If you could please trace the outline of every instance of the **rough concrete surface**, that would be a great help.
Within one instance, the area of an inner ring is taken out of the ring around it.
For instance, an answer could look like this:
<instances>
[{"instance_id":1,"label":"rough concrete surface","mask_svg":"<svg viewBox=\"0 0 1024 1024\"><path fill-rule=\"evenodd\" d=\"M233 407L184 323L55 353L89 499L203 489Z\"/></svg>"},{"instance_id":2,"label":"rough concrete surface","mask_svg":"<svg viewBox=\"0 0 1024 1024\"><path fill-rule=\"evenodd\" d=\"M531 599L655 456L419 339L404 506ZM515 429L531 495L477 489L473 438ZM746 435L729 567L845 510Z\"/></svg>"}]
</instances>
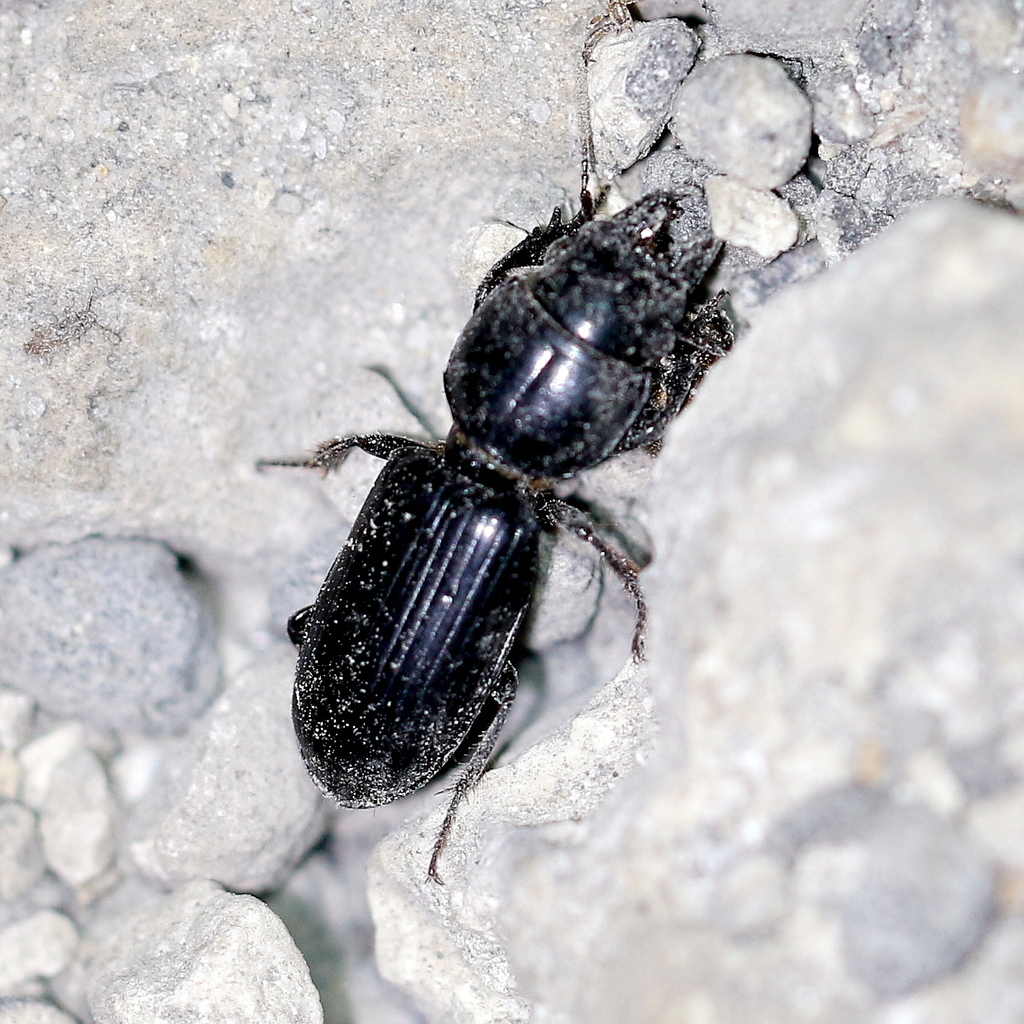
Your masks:
<instances>
[{"instance_id":1,"label":"rough concrete surface","mask_svg":"<svg viewBox=\"0 0 1024 1024\"><path fill-rule=\"evenodd\" d=\"M319 1019L316 995L281 920L306 956L329 1024L822 1021L843 1024L1008 1024L1024 1015L1024 707L1020 508L1024 155L1024 15L1019 0L643 0L643 16L681 19L630 26L596 44L585 90L578 61L588 24L604 5L582 0L245 0L201 5L160 0L13 0L0 10L0 744L0 939L16 952L1 963L0 1020ZM624 674L633 610L574 540L554 548L546 594L536 600L506 750L463 808L434 886L424 879L445 783L378 811L324 811L290 740L285 619L313 597L380 464L357 452L331 477L255 467L258 458L296 455L333 434L384 429L420 436L447 428L441 373L486 265L578 192L580 94L587 91L612 210L655 188L705 187L725 249L708 287L724 290L741 336L674 427L656 464L642 451L606 464L576 483L637 551L652 551L650 665ZM224 893L209 878L266 899ZM252 927L274 946L246 945Z\"/></svg>"}]
</instances>

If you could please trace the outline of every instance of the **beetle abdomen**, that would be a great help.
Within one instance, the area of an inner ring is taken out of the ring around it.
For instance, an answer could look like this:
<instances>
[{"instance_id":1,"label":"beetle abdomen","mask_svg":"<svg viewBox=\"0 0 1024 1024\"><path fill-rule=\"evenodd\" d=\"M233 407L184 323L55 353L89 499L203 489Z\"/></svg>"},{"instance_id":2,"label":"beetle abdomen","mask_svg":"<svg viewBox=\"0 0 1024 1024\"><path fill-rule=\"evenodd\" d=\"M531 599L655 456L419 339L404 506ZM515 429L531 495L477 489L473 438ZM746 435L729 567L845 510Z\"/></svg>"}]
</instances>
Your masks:
<instances>
[{"instance_id":1,"label":"beetle abdomen","mask_svg":"<svg viewBox=\"0 0 1024 1024\"><path fill-rule=\"evenodd\" d=\"M376 806L414 791L439 772L478 720L531 598L536 572L538 525L533 510L511 486L491 487L456 476L437 453L409 449L392 457L381 474L311 610L300 651L293 711L300 747L312 776L325 791L347 806Z\"/></svg>"}]
</instances>

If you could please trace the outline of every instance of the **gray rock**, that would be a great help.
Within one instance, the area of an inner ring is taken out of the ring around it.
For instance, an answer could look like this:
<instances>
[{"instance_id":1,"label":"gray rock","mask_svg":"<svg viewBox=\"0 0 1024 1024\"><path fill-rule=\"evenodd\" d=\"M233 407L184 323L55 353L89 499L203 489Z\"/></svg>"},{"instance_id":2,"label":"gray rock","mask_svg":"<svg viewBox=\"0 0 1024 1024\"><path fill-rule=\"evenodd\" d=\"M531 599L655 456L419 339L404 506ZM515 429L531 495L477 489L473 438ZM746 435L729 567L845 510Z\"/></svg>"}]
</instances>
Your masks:
<instances>
[{"instance_id":1,"label":"gray rock","mask_svg":"<svg viewBox=\"0 0 1024 1024\"><path fill-rule=\"evenodd\" d=\"M635 22L631 29L601 38L588 61L587 75L591 125L598 173L609 179L647 154L664 130L676 88L692 68L699 45L697 35L681 21L668 19L649 23Z\"/></svg>"},{"instance_id":2,"label":"gray rock","mask_svg":"<svg viewBox=\"0 0 1024 1024\"><path fill-rule=\"evenodd\" d=\"M667 147L656 150L642 163L641 180L644 192L663 190L672 191L685 190L692 186L703 187L704 182L710 172L708 168L679 147Z\"/></svg>"},{"instance_id":3,"label":"gray rock","mask_svg":"<svg viewBox=\"0 0 1024 1024\"><path fill-rule=\"evenodd\" d=\"M516 828L534 828L545 823L572 836L576 823L600 803L619 778L641 761L650 745L652 727L641 675L634 667L600 692L572 724L531 749L510 765L487 772L463 807L442 859L443 888L426 879L425 867L446 807L445 800L428 815L412 820L389 836L374 853L369 864L369 892L376 930L377 956L383 976L410 991L430 1021L527 1021L530 1009L517 988L493 918L493 908L501 901L499 872L493 854ZM467 879L476 876L472 901L463 902ZM482 866L489 880L478 877Z\"/></svg>"},{"instance_id":4,"label":"gray rock","mask_svg":"<svg viewBox=\"0 0 1024 1024\"><path fill-rule=\"evenodd\" d=\"M708 61L691 74L675 94L669 129L691 156L757 189L773 189L783 184L799 170L807 158L810 141L811 107L807 98L777 61L748 55L735 55Z\"/></svg>"},{"instance_id":5,"label":"gray rock","mask_svg":"<svg viewBox=\"0 0 1024 1024\"><path fill-rule=\"evenodd\" d=\"M820 194L815 216L817 239L829 263L835 263L840 261L892 223L892 217L888 213L863 205L855 199L826 189Z\"/></svg>"},{"instance_id":6,"label":"gray rock","mask_svg":"<svg viewBox=\"0 0 1024 1024\"><path fill-rule=\"evenodd\" d=\"M348 535L350 524L340 524L334 528L316 538L301 552L287 559L278 572L270 593L268 617L275 635L282 640L287 636L287 621L296 611L313 603L329 570Z\"/></svg>"},{"instance_id":7,"label":"gray rock","mask_svg":"<svg viewBox=\"0 0 1024 1024\"><path fill-rule=\"evenodd\" d=\"M874 125L856 90L853 76L848 73L825 73L816 77L811 84L810 93L813 104L813 126L816 133L827 142L848 145L868 138L873 131Z\"/></svg>"},{"instance_id":8,"label":"gray rock","mask_svg":"<svg viewBox=\"0 0 1024 1024\"><path fill-rule=\"evenodd\" d=\"M39 911L0 930L0 997L19 994L24 986L36 979L54 977L72 961L79 942L78 932L69 918L58 912L46 909Z\"/></svg>"},{"instance_id":9,"label":"gray rock","mask_svg":"<svg viewBox=\"0 0 1024 1024\"><path fill-rule=\"evenodd\" d=\"M230 682L213 706L193 726L184 744L163 763L157 780L135 808L129 824L131 857L147 877L165 886L205 876L237 890L257 892L276 887L323 832L325 802L307 775L295 742L290 713L295 656L274 650Z\"/></svg>"},{"instance_id":10,"label":"gray rock","mask_svg":"<svg viewBox=\"0 0 1024 1024\"><path fill-rule=\"evenodd\" d=\"M21 897L39 878L45 869L37 828L36 816L27 808L15 802L1 802L0 807L0 901L14 901Z\"/></svg>"},{"instance_id":11,"label":"gray rock","mask_svg":"<svg viewBox=\"0 0 1024 1024\"><path fill-rule=\"evenodd\" d=\"M764 267L734 276L728 283L731 306L741 319L749 321L754 315L754 311L777 292L789 286L814 277L825 268L825 258L820 245L815 240L784 253Z\"/></svg>"},{"instance_id":12,"label":"gray rock","mask_svg":"<svg viewBox=\"0 0 1024 1024\"><path fill-rule=\"evenodd\" d=\"M324 1017L307 968L283 925L264 903L250 896L225 893L211 881L196 880L167 896L121 917L98 944L90 960L89 1006L96 1024L145 1024L181 1019L207 1024L218 1022L288 1022L292 1024L319 1024Z\"/></svg>"},{"instance_id":13,"label":"gray rock","mask_svg":"<svg viewBox=\"0 0 1024 1024\"><path fill-rule=\"evenodd\" d=\"M863 23L856 43L862 60L870 71L882 74L892 71L905 60L907 52L920 37L921 31L918 15L921 0L890 0L890 2L872 4L870 15Z\"/></svg>"},{"instance_id":14,"label":"gray rock","mask_svg":"<svg viewBox=\"0 0 1024 1024\"><path fill-rule=\"evenodd\" d=\"M949 974L978 946L993 920L994 872L972 844L952 826L920 808L892 808L868 843L862 882L846 904L842 916L847 959L852 973L879 996L892 998Z\"/></svg>"},{"instance_id":15,"label":"gray rock","mask_svg":"<svg viewBox=\"0 0 1024 1024\"><path fill-rule=\"evenodd\" d=\"M110 791L105 770L95 754L86 749L78 749L60 762L53 771L41 809L39 827L47 863L56 875L72 887L79 887L97 878L110 866L115 850L115 840L119 823L117 808Z\"/></svg>"},{"instance_id":16,"label":"gray rock","mask_svg":"<svg viewBox=\"0 0 1024 1024\"><path fill-rule=\"evenodd\" d=\"M802 1005L817 1019L868 1023L889 1012L964 1024L975 1019L968 993L990 1008L982 983L1020 988L1016 917L994 918L993 861L1018 857L1019 785L974 806L963 787L951 803L934 784L958 785L946 752L1018 732L1020 623L1012 611L1024 589L1017 524L1024 495L1016 381L1024 372L1017 325L1024 320L1024 229L1017 219L969 203L944 201L920 208L838 266L767 301L733 353L714 370L671 432L657 466L652 525L657 556L646 582L652 606L650 681L660 733L654 755L571 823L537 800L536 781L557 785L608 765L599 754L568 772L560 748L543 744L484 779L455 829L442 891L419 881L437 817L412 823L383 843L370 867L381 969L412 992L431 1020L659 1021L682 1006L728 1024L792 1020Z\"/></svg>"},{"instance_id":17,"label":"gray rock","mask_svg":"<svg viewBox=\"0 0 1024 1024\"><path fill-rule=\"evenodd\" d=\"M21 1000L4 1004L0 1002L0 1024L75 1024L74 1019L52 1004L31 1000Z\"/></svg>"},{"instance_id":18,"label":"gray rock","mask_svg":"<svg viewBox=\"0 0 1024 1024\"><path fill-rule=\"evenodd\" d=\"M180 730L207 705L217 681L210 613L196 588L180 573L175 556L161 544L139 540L90 538L68 545L43 547L14 562L0 573L0 644L6 653L0 668L0 680L33 696L49 713L79 718L103 727L163 734Z\"/></svg>"},{"instance_id":19,"label":"gray rock","mask_svg":"<svg viewBox=\"0 0 1024 1024\"><path fill-rule=\"evenodd\" d=\"M832 63L854 42L870 0L827 0L812 4L795 3L791 0L707 0L715 52L741 53L746 51L780 53L802 58L810 57L824 63Z\"/></svg>"}]
</instances>

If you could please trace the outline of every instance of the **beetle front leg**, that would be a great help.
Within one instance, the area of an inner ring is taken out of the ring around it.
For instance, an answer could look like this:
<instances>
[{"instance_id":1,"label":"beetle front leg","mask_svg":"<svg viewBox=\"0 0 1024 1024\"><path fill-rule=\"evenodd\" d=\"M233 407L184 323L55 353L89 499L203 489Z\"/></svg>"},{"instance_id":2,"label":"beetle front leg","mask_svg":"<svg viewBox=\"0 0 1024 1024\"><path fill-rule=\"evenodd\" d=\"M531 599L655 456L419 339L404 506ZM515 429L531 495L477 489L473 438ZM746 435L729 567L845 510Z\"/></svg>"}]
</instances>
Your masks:
<instances>
[{"instance_id":1,"label":"beetle front leg","mask_svg":"<svg viewBox=\"0 0 1024 1024\"><path fill-rule=\"evenodd\" d=\"M452 799L434 845L427 873L428 877L439 884L444 884L438 872L438 862L453 829L459 804L478 781L485 771L510 708L515 698L518 682L517 672L511 663L506 663L499 679L496 691L491 694L491 699L498 704L492 719L474 746L461 775L451 789Z\"/></svg>"},{"instance_id":2,"label":"beetle front leg","mask_svg":"<svg viewBox=\"0 0 1024 1024\"><path fill-rule=\"evenodd\" d=\"M262 459L257 462L257 469L278 466L317 469L325 473L341 465L353 449L357 448L375 457L386 460L397 451L412 448L437 450L438 446L415 439L379 432L336 438L320 443L311 457L304 459Z\"/></svg>"}]
</instances>

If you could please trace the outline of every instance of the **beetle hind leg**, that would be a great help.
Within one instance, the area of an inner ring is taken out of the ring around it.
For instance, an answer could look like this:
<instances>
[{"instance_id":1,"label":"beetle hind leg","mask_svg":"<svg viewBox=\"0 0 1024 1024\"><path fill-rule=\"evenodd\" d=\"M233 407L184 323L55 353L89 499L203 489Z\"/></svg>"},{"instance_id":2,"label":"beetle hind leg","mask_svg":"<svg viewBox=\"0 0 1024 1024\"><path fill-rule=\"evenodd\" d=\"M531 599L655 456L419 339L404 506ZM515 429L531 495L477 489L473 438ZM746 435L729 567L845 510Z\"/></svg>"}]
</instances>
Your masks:
<instances>
[{"instance_id":1,"label":"beetle hind leg","mask_svg":"<svg viewBox=\"0 0 1024 1024\"><path fill-rule=\"evenodd\" d=\"M459 805L483 774L494 750L499 735L516 694L518 679L516 671L511 663L506 662L490 699L497 704L494 715L474 744L461 774L449 791L452 798L433 847L427 874L430 879L439 884L444 884L438 872L439 860L453 830Z\"/></svg>"}]
</instances>

